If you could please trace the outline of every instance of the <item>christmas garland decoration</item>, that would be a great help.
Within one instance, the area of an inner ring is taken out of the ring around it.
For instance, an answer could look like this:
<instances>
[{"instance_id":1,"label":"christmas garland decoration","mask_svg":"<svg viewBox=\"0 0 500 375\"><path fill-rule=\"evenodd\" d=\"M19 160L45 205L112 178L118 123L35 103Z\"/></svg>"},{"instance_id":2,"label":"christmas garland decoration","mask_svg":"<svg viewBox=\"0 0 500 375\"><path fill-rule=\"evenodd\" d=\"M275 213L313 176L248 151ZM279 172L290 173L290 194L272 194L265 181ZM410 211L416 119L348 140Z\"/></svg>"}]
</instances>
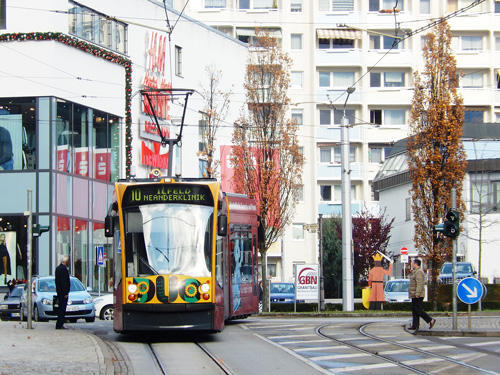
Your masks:
<instances>
[{"instance_id":1,"label":"christmas garland decoration","mask_svg":"<svg viewBox=\"0 0 500 375\"><path fill-rule=\"evenodd\" d=\"M99 46L65 34L57 32L33 32L29 33L14 33L0 34L0 42L19 41L56 41L78 49L85 52L122 66L125 68L125 115L126 165L126 177L130 178L130 168L132 160L132 140L131 127L132 123L131 116L132 73L132 64L131 60L121 55L105 49Z\"/></svg>"}]
</instances>

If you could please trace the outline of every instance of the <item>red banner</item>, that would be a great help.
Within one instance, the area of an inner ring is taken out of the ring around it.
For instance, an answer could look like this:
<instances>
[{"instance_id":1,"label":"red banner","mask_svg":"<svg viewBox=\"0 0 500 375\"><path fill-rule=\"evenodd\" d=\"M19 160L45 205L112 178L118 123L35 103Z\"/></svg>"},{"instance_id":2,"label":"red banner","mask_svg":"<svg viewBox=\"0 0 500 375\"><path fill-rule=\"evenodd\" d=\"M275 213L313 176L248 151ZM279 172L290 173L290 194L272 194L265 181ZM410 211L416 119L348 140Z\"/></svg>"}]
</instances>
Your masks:
<instances>
[{"instance_id":1,"label":"red banner","mask_svg":"<svg viewBox=\"0 0 500 375\"><path fill-rule=\"evenodd\" d=\"M168 152L164 154L160 154L161 148L161 144L154 142L154 150L150 150L146 145L144 141L142 141L142 145L141 150L142 156L141 160L143 164L162 169L168 169L168 160L169 154Z\"/></svg>"},{"instance_id":2,"label":"red banner","mask_svg":"<svg viewBox=\"0 0 500 375\"><path fill-rule=\"evenodd\" d=\"M94 178L99 180L110 181L110 176L111 154L108 149L94 149Z\"/></svg>"}]
</instances>

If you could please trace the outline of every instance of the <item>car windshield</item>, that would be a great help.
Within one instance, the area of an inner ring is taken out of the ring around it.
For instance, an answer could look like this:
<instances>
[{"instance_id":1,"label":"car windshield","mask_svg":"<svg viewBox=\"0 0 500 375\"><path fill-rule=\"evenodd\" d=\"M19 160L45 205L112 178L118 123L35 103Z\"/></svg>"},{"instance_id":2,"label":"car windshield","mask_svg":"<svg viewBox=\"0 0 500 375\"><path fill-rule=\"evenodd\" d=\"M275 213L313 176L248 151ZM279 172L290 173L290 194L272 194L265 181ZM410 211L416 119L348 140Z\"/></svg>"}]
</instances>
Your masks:
<instances>
[{"instance_id":1,"label":"car windshield","mask_svg":"<svg viewBox=\"0 0 500 375\"><path fill-rule=\"evenodd\" d=\"M13 289L9 296L12 297L20 297L22 294L22 290L23 292L24 285L20 285L22 286L17 286L17 287Z\"/></svg>"},{"instance_id":2,"label":"car windshield","mask_svg":"<svg viewBox=\"0 0 500 375\"><path fill-rule=\"evenodd\" d=\"M409 284L409 282L405 281L391 281L387 283L386 287L386 291L389 292L408 292Z\"/></svg>"},{"instance_id":3,"label":"car windshield","mask_svg":"<svg viewBox=\"0 0 500 375\"><path fill-rule=\"evenodd\" d=\"M40 292L47 292L56 293L55 277L50 279L43 279L39 280L38 284L37 289ZM70 291L72 292L79 291L83 291L86 289L83 285L79 280L75 278L71 278L70 281Z\"/></svg>"},{"instance_id":4,"label":"car windshield","mask_svg":"<svg viewBox=\"0 0 500 375\"><path fill-rule=\"evenodd\" d=\"M470 264L457 264L457 273L472 273L472 269ZM452 264L450 263L446 263L448 264L443 265L441 273L444 274L451 274L452 272Z\"/></svg>"},{"instance_id":5,"label":"car windshield","mask_svg":"<svg viewBox=\"0 0 500 375\"><path fill-rule=\"evenodd\" d=\"M294 285L292 284L271 284L271 288L270 293L287 293L294 294Z\"/></svg>"}]
</instances>

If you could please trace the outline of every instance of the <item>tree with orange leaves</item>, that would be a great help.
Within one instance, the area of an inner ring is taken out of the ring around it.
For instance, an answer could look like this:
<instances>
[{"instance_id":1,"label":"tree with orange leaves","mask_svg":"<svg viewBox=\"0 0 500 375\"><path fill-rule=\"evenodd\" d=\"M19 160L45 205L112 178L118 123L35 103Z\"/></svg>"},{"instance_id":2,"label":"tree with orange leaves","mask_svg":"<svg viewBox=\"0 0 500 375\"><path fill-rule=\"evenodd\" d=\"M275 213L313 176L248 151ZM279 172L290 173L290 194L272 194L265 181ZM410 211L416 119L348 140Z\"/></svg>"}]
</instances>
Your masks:
<instances>
[{"instance_id":1,"label":"tree with orange leaves","mask_svg":"<svg viewBox=\"0 0 500 375\"><path fill-rule=\"evenodd\" d=\"M233 153L231 159L235 171L232 180L232 186L236 192L246 194L256 200L260 217L260 223L265 231L265 240L259 244L262 266L262 277L265 281L267 273L266 254L271 245L277 242L293 219L298 195L302 182L302 171L304 160L299 148L297 134L298 126L287 117L290 99L286 96L290 83L291 58L279 47L276 37L275 39L257 29L257 44L250 49L246 70L244 87L246 92L246 106L233 132ZM268 308L269 294L267 283L263 283L264 301L264 312Z\"/></svg>"},{"instance_id":2,"label":"tree with orange leaves","mask_svg":"<svg viewBox=\"0 0 500 375\"><path fill-rule=\"evenodd\" d=\"M447 23L443 21L437 25L432 33L427 34L423 51L425 66L422 74L415 73L414 78L415 93L413 97L410 124L410 136L407 147L409 171L412 187L411 191L413 218L415 222L415 232L414 236L415 246L421 256L425 257L432 271L430 283L429 297L434 301L437 294L437 279L439 267L451 254L451 243L449 239L440 237L434 229L435 225L439 224L451 206L451 190L456 187L458 208L462 207L461 195L466 166L466 156L461 138L464 120L464 111L463 100L457 93L458 78L455 59L451 47L452 34Z\"/></svg>"}]
</instances>

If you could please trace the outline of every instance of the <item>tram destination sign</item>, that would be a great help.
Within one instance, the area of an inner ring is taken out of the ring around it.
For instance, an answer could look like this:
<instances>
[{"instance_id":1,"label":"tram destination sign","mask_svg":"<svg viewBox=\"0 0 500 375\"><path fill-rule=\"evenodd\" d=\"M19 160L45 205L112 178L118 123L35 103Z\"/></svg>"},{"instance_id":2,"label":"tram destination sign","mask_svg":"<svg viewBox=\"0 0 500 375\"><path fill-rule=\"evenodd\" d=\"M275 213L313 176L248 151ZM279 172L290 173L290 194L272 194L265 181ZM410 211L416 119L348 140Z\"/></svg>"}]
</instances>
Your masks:
<instances>
[{"instance_id":1,"label":"tram destination sign","mask_svg":"<svg viewBox=\"0 0 500 375\"><path fill-rule=\"evenodd\" d=\"M128 187L124 194L123 199L122 206L127 207L147 204L168 203L192 204L213 206L213 198L210 190L208 186L192 184L148 184L146 185L137 185Z\"/></svg>"}]
</instances>

